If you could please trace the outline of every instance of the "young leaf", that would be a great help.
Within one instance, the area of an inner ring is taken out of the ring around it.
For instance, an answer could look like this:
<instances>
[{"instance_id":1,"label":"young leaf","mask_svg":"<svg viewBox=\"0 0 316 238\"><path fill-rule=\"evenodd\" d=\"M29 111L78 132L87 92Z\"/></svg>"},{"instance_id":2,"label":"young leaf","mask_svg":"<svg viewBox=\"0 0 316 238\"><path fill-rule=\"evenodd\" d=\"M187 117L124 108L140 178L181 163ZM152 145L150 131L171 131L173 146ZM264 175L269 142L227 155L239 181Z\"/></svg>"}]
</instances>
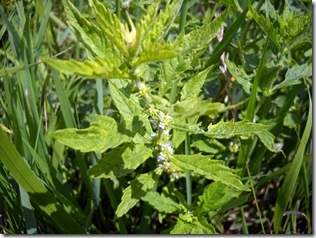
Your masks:
<instances>
[{"instance_id":1,"label":"young leaf","mask_svg":"<svg viewBox=\"0 0 316 238\"><path fill-rule=\"evenodd\" d=\"M233 174L233 170L223 164L223 162L218 160L211 160L212 156L206 156L199 154L192 155L173 155L169 157L170 161L183 171L190 170L194 173L203 176L208 179L221 182L226 185L234 187L238 190L245 191L249 191L249 189L243 185L239 178L236 174Z\"/></svg>"},{"instance_id":2,"label":"young leaf","mask_svg":"<svg viewBox=\"0 0 316 238\"><path fill-rule=\"evenodd\" d=\"M114 119L106 116L96 115L97 121L91 123L89 128L83 129L78 129L72 128L54 131L49 134L61 143L66 145L74 149L79 150L82 152L88 152L93 151L99 153L103 152L110 148L114 148L123 143L131 140L131 138L126 135L119 133L117 125Z\"/></svg>"},{"instance_id":3,"label":"young leaf","mask_svg":"<svg viewBox=\"0 0 316 238\"><path fill-rule=\"evenodd\" d=\"M91 177L96 178L103 178L120 177L125 175L133 171L140 165L146 161L152 154L152 150L142 144L134 144L133 146L129 145L125 145L124 147L114 148L109 152L104 154L103 158L98 161L97 165L96 165L89 169L88 173Z\"/></svg>"},{"instance_id":4,"label":"young leaf","mask_svg":"<svg viewBox=\"0 0 316 238\"><path fill-rule=\"evenodd\" d=\"M152 189L160 176L161 170L156 169L145 174L140 174L137 178L130 182L130 186L129 186L125 189L124 189L120 204L119 204L115 213L116 213L117 217L120 217L127 213L131 208L135 206L140 199L146 195L146 193Z\"/></svg>"},{"instance_id":5,"label":"young leaf","mask_svg":"<svg viewBox=\"0 0 316 238\"><path fill-rule=\"evenodd\" d=\"M131 79L131 77L128 73L126 69L122 70L118 66L116 61L105 58L103 60L97 57L92 61L88 61L86 60L82 62L74 60L62 60L43 57L41 60L49 65L53 68L62 73L72 75L77 75L89 78L113 79L121 78L122 79Z\"/></svg>"},{"instance_id":6,"label":"young leaf","mask_svg":"<svg viewBox=\"0 0 316 238\"><path fill-rule=\"evenodd\" d=\"M180 205L175 202L170 198L161 196L158 192L150 191L143 197L142 198L143 201L147 202L160 212L165 213L172 213L181 210L181 209Z\"/></svg>"},{"instance_id":7,"label":"young leaf","mask_svg":"<svg viewBox=\"0 0 316 238\"><path fill-rule=\"evenodd\" d=\"M215 228L210 224L207 222L205 218L201 216L197 217L191 214L180 214L177 223L171 231L170 234L216 234Z\"/></svg>"},{"instance_id":8,"label":"young leaf","mask_svg":"<svg viewBox=\"0 0 316 238\"><path fill-rule=\"evenodd\" d=\"M198 197L198 205L197 210L200 214L204 212L215 211L220 208L235 197L238 197L241 193L241 192L220 182L213 182L206 188L204 190L202 195Z\"/></svg>"},{"instance_id":9,"label":"young leaf","mask_svg":"<svg viewBox=\"0 0 316 238\"><path fill-rule=\"evenodd\" d=\"M201 28L194 30L189 33L185 35L183 33L178 37L174 43L174 46L182 48L182 53L186 53L190 51L197 51L202 49L206 47L209 42L215 37L216 37L222 26L227 15L229 10L227 8L222 14L211 22L209 23L204 24Z\"/></svg>"},{"instance_id":10,"label":"young leaf","mask_svg":"<svg viewBox=\"0 0 316 238\"><path fill-rule=\"evenodd\" d=\"M85 18L81 14L69 0L63 0L64 7L67 17L68 22L72 31L74 32L76 36L84 45L86 49L94 55L103 58L106 56L108 57L109 53L112 53L111 47L109 47L109 44L103 34L101 30L95 25L90 22Z\"/></svg>"},{"instance_id":11,"label":"young leaf","mask_svg":"<svg viewBox=\"0 0 316 238\"><path fill-rule=\"evenodd\" d=\"M130 32L127 25L120 22L120 19L101 3L96 0L89 0L90 5L92 6L96 14L96 18L98 26L100 27L102 31L111 42L119 49L121 53L127 57L130 57L127 47L127 43L135 40L136 32Z\"/></svg>"},{"instance_id":12,"label":"young leaf","mask_svg":"<svg viewBox=\"0 0 316 238\"><path fill-rule=\"evenodd\" d=\"M232 121L226 122L221 121L214 125L210 124L208 127L208 131L204 134L212 138L222 139L226 138L230 138L236 136L241 136L248 137L254 134L258 136L262 143L272 152L276 152L274 144L274 136L269 131L273 125L267 125L245 121L241 121L237 122Z\"/></svg>"},{"instance_id":13,"label":"young leaf","mask_svg":"<svg viewBox=\"0 0 316 238\"><path fill-rule=\"evenodd\" d=\"M181 99L182 101L186 99L197 97L201 91L201 89L209 72L212 67L211 65L210 67L209 67L202 71L197 75L187 81L184 85L181 92Z\"/></svg>"}]
</instances>

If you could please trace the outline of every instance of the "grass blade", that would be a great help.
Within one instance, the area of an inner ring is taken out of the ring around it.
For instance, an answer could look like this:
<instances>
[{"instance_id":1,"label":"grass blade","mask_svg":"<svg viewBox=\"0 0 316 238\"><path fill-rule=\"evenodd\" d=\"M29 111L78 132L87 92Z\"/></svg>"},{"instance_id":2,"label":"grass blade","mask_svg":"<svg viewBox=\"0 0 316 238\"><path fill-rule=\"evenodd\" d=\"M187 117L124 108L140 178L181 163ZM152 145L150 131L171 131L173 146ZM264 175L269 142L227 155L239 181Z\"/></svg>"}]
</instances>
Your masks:
<instances>
[{"instance_id":1,"label":"grass blade","mask_svg":"<svg viewBox=\"0 0 316 238\"><path fill-rule=\"evenodd\" d=\"M277 235L279 232L283 214L285 210L293 192L303 160L304 156L304 152L311 132L312 126L312 103L310 98L309 103L309 110L307 123L297 151L287 174L285 178L282 186L278 194L275 208L274 217L274 230Z\"/></svg>"}]
</instances>

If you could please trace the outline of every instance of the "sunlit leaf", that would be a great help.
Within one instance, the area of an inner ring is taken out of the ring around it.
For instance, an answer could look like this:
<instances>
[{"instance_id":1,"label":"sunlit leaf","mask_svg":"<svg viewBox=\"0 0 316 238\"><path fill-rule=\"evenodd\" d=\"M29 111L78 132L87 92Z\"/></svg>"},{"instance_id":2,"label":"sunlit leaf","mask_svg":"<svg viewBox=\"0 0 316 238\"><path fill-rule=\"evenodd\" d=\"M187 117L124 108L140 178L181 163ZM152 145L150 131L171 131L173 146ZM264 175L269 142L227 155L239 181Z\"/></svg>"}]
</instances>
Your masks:
<instances>
[{"instance_id":1,"label":"sunlit leaf","mask_svg":"<svg viewBox=\"0 0 316 238\"><path fill-rule=\"evenodd\" d=\"M191 214L180 214L180 215L176 224L172 230L171 230L170 234L216 234L215 228L210 224L208 223L204 217L197 217Z\"/></svg>"},{"instance_id":2,"label":"sunlit leaf","mask_svg":"<svg viewBox=\"0 0 316 238\"><path fill-rule=\"evenodd\" d=\"M206 156L199 154L195 154L193 155L174 155L170 156L170 161L176 165L176 166L184 171L189 170L198 175L203 176L208 179L221 182L226 185L231 186L239 190L245 191L249 191L249 189L243 185L241 181L239 180L239 176L233 173L233 170L223 164L223 162L218 160L211 160L212 156Z\"/></svg>"},{"instance_id":3,"label":"sunlit leaf","mask_svg":"<svg viewBox=\"0 0 316 238\"><path fill-rule=\"evenodd\" d=\"M87 152L94 151L100 154L110 148L114 148L123 143L131 140L131 138L124 134L118 133L118 127L114 119L106 116L96 115L98 121L91 123L89 128L83 129L77 129L73 128L58 130L50 133L50 135L61 143L70 147L74 149L79 150L82 152Z\"/></svg>"},{"instance_id":4,"label":"sunlit leaf","mask_svg":"<svg viewBox=\"0 0 316 238\"><path fill-rule=\"evenodd\" d=\"M96 57L94 61L90 61L86 60L82 62L74 60L62 60L42 57L41 60L49 65L53 68L62 73L70 75L77 75L89 78L113 79L119 78L124 79L131 79L131 77L126 70L121 70L115 63L106 58L102 59Z\"/></svg>"}]
</instances>

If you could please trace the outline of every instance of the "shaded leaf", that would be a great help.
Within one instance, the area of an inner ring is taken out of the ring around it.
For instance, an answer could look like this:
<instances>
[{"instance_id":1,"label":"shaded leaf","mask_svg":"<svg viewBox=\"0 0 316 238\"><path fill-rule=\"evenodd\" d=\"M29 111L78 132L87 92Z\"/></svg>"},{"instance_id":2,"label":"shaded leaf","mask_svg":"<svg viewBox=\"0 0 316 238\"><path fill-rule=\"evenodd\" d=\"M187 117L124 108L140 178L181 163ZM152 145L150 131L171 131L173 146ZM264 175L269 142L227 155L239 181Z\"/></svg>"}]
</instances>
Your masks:
<instances>
[{"instance_id":1,"label":"shaded leaf","mask_svg":"<svg viewBox=\"0 0 316 238\"><path fill-rule=\"evenodd\" d=\"M133 171L140 165L146 161L152 154L152 150L142 144L136 144L132 146L128 145L123 146L125 147L115 148L109 152L104 154L103 158L98 161L97 165L96 165L89 169L88 173L92 178L100 177L104 178L119 177L123 176Z\"/></svg>"},{"instance_id":2,"label":"shaded leaf","mask_svg":"<svg viewBox=\"0 0 316 238\"><path fill-rule=\"evenodd\" d=\"M175 202L170 198L161 196L158 192L156 192L150 191L152 192L148 192L143 198L142 196L142 200L147 202L160 212L167 213L172 213L177 211L181 209L180 205Z\"/></svg>"},{"instance_id":3,"label":"shaded leaf","mask_svg":"<svg viewBox=\"0 0 316 238\"><path fill-rule=\"evenodd\" d=\"M129 186L125 189L124 189L120 204L119 204L115 213L116 213L117 217L120 217L127 213L131 208L135 206L140 199L146 195L146 193L152 189L160 176L161 170L156 169L145 174L140 174L137 178L130 182L130 186Z\"/></svg>"},{"instance_id":4,"label":"shaded leaf","mask_svg":"<svg viewBox=\"0 0 316 238\"><path fill-rule=\"evenodd\" d=\"M235 189L220 182L213 182L206 188L204 190L202 195L198 197L198 205L197 209L200 213L212 211L215 211L220 208L227 203L231 201L234 197L238 197L241 193L241 192Z\"/></svg>"}]
</instances>

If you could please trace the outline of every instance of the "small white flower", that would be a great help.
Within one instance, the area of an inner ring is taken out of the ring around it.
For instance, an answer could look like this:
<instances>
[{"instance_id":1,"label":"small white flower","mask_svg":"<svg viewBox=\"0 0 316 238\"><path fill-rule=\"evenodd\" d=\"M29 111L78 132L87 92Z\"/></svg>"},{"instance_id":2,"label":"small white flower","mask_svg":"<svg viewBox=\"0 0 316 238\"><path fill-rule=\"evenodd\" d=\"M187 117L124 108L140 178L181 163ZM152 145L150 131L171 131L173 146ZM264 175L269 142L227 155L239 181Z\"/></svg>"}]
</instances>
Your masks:
<instances>
[{"instance_id":1,"label":"small white flower","mask_svg":"<svg viewBox=\"0 0 316 238\"><path fill-rule=\"evenodd\" d=\"M160 153L158 157L157 156L157 161L160 162L165 161L166 157L164 154Z\"/></svg>"},{"instance_id":2,"label":"small white flower","mask_svg":"<svg viewBox=\"0 0 316 238\"><path fill-rule=\"evenodd\" d=\"M161 123L160 121L158 126L162 129L164 129L166 125L162 122Z\"/></svg>"}]
</instances>

